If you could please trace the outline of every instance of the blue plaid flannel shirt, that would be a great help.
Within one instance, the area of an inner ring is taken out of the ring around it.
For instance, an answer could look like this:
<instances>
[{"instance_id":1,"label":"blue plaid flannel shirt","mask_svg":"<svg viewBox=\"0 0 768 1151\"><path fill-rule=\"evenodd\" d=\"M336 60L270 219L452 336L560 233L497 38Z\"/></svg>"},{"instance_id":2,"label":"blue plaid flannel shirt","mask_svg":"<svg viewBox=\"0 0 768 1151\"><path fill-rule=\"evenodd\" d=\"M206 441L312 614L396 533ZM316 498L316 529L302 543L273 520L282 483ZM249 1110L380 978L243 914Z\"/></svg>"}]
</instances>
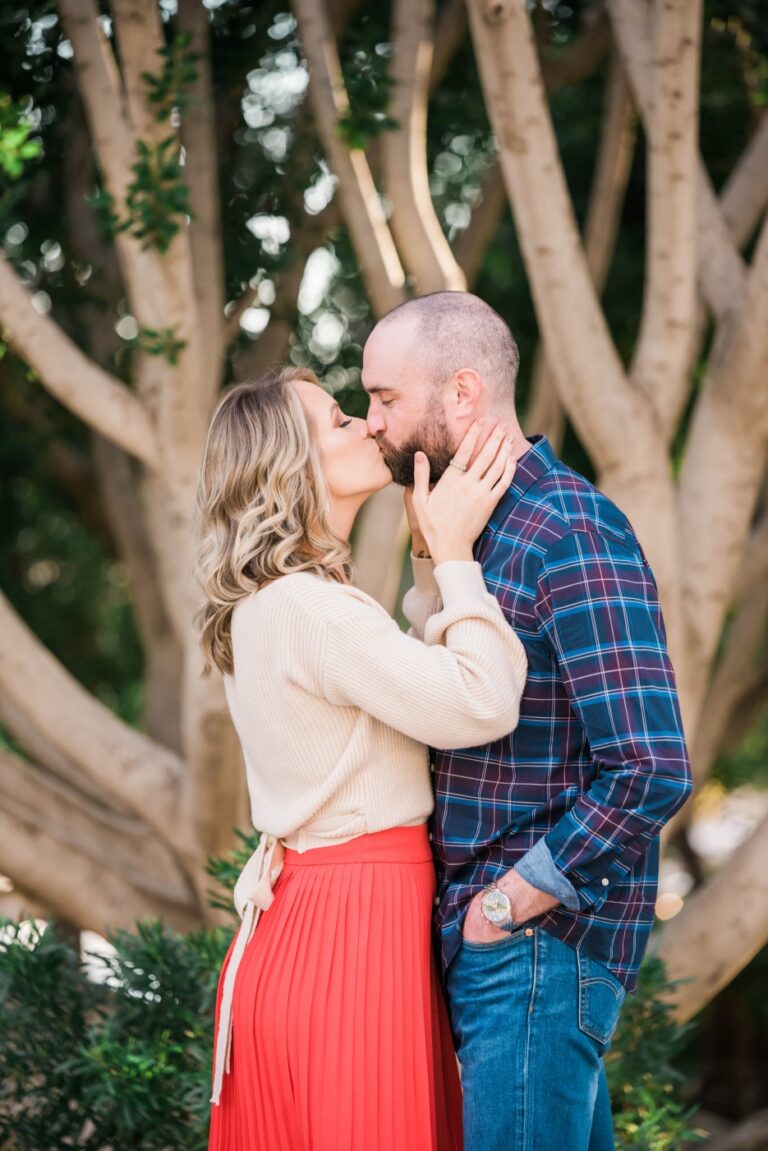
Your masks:
<instances>
[{"instance_id":1,"label":"blue plaid flannel shirt","mask_svg":"<svg viewBox=\"0 0 768 1151\"><path fill-rule=\"evenodd\" d=\"M653 923L658 874L660 828L683 805L691 790L690 768L655 580L628 520L609 499L557 458L545 437L535 437L518 463L513 483L474 548L488 587L525 646L530 666L516 730L488 746L430 752L437 801L431 827L438 877L436 920L444 969L459 951L463 917L471 897L512 866L537 887L556 895L562 903L533 922L606 966L632 991Z\"/></svg>"}]
</instances>

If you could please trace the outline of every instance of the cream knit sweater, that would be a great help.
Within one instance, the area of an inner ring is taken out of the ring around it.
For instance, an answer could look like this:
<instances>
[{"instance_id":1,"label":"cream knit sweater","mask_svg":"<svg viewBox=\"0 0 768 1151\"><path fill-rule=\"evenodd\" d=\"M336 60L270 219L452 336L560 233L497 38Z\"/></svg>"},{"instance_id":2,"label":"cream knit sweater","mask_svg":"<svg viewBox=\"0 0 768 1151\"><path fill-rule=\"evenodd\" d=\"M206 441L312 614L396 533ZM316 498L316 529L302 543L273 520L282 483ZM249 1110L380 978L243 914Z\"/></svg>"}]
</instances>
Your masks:
<instances>
[{"instance_id":1,"label":"cream knit sweater","mask_svg":"<svg viewBox=\"0 0 768 1151\"><path fill-rule=\"evenodd\" d=\"M414 560L415 584L403 604L412 628L408 636L378 603L357 588L303 572L284 576L237 603L232 620L234 675L224 677L227 699L244 754L254 827L301 851L392 827L424 823L433 809L426 745L444 748L471 746L499 738L515 727L527 668L524 648L484 584L478 563L449 561L432 568L431 561Z\"/></svg>"}]
</instances>

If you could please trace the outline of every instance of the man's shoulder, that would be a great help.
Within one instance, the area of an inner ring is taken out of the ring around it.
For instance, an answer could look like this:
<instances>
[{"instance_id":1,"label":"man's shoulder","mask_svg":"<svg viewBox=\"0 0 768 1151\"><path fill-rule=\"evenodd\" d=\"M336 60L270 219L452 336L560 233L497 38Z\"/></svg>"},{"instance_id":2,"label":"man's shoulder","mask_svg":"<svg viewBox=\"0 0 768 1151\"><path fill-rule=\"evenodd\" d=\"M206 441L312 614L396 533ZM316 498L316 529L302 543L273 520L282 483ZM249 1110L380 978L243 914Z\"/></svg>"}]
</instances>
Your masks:
<instances>
[{"instance_id":1,"label":"man's shoulder","mask_svg":"<svg viewBox=\"0 0 768 1151\"><path fill-rule=\"evenodd\" d=\"M606 546L617 545L636 550L638 542L628 519L618 506L582 475L558 459L521 497L512 509L502 529L519 540L524 547L531 548L543 559L551 552L567 545L574 536L591 537L596 547L602 541Z\"/></svg>"}]
</instances>

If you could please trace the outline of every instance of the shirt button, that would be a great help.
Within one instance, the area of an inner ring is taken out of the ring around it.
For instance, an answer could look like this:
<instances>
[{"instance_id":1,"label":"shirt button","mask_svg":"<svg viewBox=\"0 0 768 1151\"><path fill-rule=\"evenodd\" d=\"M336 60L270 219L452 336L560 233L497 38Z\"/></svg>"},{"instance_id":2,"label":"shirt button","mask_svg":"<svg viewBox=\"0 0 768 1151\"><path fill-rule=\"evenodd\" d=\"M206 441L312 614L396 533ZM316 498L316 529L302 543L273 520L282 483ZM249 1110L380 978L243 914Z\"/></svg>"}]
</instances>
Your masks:
<instances>
[{"instance_id":1,"label":"shirt button","mask_svg":"<svg viewBox=\"0 0 768 1151\"><path fill-rule=\"evenodd\" d=\"M600 883L604 886L608 886L609 884L609 880L607 877L603 877Z\"/></svg>"},{"instance_id":2,"label":"shirt button","mask_svg":"<svg viewBox=\"0 0 768 1151\"><path fill-rule=\"evenodd\" d=\"M434 764L430 764L430 770L433 774L435 770L435 768Z\"/></svg>"},{"instance_id":3,"label":"shirt button","mask_svg":"<svg viewBox=\"0 0 768 1151\"><path fill-rule=\"evenodd\" d=\"M439 896L435 896L434 902L435 906L439 906L441 901Z\"/></svg>"},{"instance_id":4,"label":"shirt button","mask_svg":"<svg viewBox=\"0 0 768 1151\"><path fill-rule=\"evenodd\" d=\"M429 841L433 841L433 835L430 831L430 833L428 833L428 837Z\"/></svg>"}]
</instances>

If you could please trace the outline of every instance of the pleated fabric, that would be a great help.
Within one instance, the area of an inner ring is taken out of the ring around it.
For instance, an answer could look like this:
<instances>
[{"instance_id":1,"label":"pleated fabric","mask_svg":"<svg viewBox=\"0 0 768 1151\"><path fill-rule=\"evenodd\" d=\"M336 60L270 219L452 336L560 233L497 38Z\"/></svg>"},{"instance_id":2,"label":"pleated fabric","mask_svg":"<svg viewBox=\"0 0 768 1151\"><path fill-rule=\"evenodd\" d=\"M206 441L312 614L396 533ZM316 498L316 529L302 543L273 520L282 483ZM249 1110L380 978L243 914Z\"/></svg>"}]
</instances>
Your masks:
<instances>
[{"instance_id":1,"label":"pleated fabric","mask_svg":"<svg viewBox=\"0 0 768 1151\"><path fill-rule=\"evenodd\" d=\"M275 885L275 902L263 915L240 963L234 990L231 1071L225 1077L220 1104L212 1108L209 1151L462 1151L461 1092L452 1038L431 944L431 917L436 886L427 829L421 826L392 829L303 853L286 850L284 868Z\"/></svg>"}]
</instances>

